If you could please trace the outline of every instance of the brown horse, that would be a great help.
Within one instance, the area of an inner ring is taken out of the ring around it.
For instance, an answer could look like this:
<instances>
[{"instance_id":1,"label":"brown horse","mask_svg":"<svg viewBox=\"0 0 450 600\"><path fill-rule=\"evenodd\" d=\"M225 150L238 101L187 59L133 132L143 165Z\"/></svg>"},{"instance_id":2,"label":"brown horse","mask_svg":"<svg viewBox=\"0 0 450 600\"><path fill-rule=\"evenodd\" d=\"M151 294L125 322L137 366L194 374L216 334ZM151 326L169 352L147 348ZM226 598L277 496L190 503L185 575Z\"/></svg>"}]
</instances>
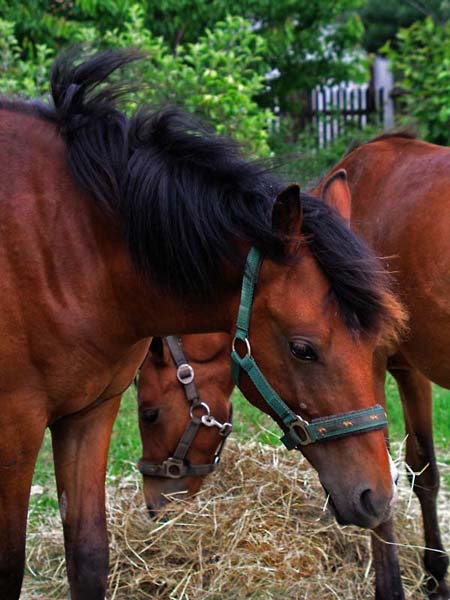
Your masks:
<instances>
[{"instance_id":1,"label":"brown horse","mask_svg":"<svg viewBox=\"0 0 450 600\"><path fill-rule=\"evenodd\" d=\"M398 290L411 313L410 333L390 358L380 357L377 366L378 390L383 398L386 366L397 381L405 413L405 422L408 435L406 460L414 471L421 474L414 479L414 488L422 507L426 548L435 549L425 551L425 568L431 576L429 584L431 598L448 600L450 594L445 579L449 560L443 549L437 516L436 501L439 485L439 475L435 458L432 433L432 401L430 380L450 388L450 360L446 351L446 341L450 339L450 284L447 275L450 259L446 236L448 227L445 208L450 200L444 175L450 172L450 150L418 141L406 134L382 136L350 153L331 172L336 173L345 168L349 176L349 187L343 173L340 189L334 189L334 201L340 203L342 210L350 205L348 201L351 195L352 227L358 230L386 258L387 268L393 272L398 282ZM374 554L377 573L377 598L385 600L403 598L395 546L386 546L374 537ZM395 541L391 523L387 523L378 529L378 535L391 542ZM329 174L312 193L323 193L329 201L327 185ZM174 380L174 369L165 361L167 381ZM198 347L208 336L193 336ZM422 164L428 164L427 178L422 173ZM202 378L201 389L213 382ZM181 428L187 424L188 414L185 407L184 418ZM433 219L434 214L442 215L439 220ZM210 448L210 458L214 452L213 443ZM155 497L147 488L147 495ZM223 375L228 370L224 364ZM215 369L213 361L209 368Z\"/></svg>"},{"instance_id":2,"label":"brown horse","mask_svg":"<svg viewBox=\"0 0 450 600\"><path fill-rule=\"evenodd\" d=\"M232 407L230 398L234 385L231 375L229 358L231 340L228 334L212 333L206 334L185 335L181 338L153 338L148 355L141 368L137 385L140 427L143 453L138 465L144 477L144 494L151 516L171 498L195 493L200 489L205 477L218 466L221 452L232 425ZM208 408L207 419L197 416L192 407L200 403Z\"/></svg>"},{"instance_id":3,"label":"brown horse","mask_svg":"<svg viewBox=\"0 0 450 600\"><path fill-rule=\"evenodd\" d=\"M416 140L410 135L404 133L382 136L353 150L332 170L333 174L342 172L341 205L346 206L351 195L351 226L371 244L378 255L385 257L386 266L394 275L399 293L410 315L408 335L391 357L380 356L376 370L379 390L383 395L386 366L398 384L403 407L407 434L406 447L406 461L418 475L414 480L414 490L421 504L426 548L424 559L425 568L430 577L428 583L430 598L444 600L450 599L450 589L445 580L449 559L442 546L437 514L436 500L439 487L439 474L436 464L432 431L432 402L431 381L450 389L450 226L450 149ZM384 600L403 598L395 546L385 545L374 538L374 556L377 564L377 597ZM388 522L377 532L388 541L395 541L392 524ZM321 193L326 186L326 177L312 193ZM348 174L348 188L343 170Z\"/></svg>"},{"instance_id":4,"label":"brown horse","mask_svg":"<svg viewBox=\"0 0 450 600\"><path fill-rule=\"evenodd\" d=\"M240 385L251 402L278 420L290 445L299 444L319 474L341 520L372 528L385 521L391 511L393 489L380 409L376 407L372 366L374 350L384 338L391 336L403 314L375 257L325 202L299 192L298 185L285 188L259 165L243 161L234 144L209 132L181 111L141 112L129 119L114 105L119 91L106 81L109 74L137 57L134 53L105 52L75 66L69 55L58 60L52 72L52 105L5 101L0 103L0 346L0 599L18 599L23 575L27 507L35 462L47 426L51 428L58 496L64 531L67 569L73 599L103 599L109 570L104 498L104 475L111 430L123 390L129 385L146 354L150 336L215 331L233 332L238 314L238 339L250 327L251 335L236 345L233 356L241 371ZM330 427L333 439L308 443L327 433ZM349 411L361 435L341 436L354 430ZM340 181L339 177L329 185L329 198ZM249 380L256 373L258 388Z\"/></svg>"}]
</instances>

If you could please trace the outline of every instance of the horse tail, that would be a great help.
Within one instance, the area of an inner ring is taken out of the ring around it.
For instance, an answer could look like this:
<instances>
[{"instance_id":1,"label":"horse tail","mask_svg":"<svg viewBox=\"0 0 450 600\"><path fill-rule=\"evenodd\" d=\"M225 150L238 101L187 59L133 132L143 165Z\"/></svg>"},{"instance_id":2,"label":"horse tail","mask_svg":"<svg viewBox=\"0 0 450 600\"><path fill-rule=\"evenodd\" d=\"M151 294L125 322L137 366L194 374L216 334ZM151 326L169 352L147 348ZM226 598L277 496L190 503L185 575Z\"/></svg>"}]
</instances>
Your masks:
<instances>
[{"instance_id":1,"label":"horse tail","mask_svg":"<svg viewBox=\"0 0 450 600\"><path fill-rule=\"evenodd\" d=\"M124 114L116 108L116 100L132 87L121 81L112 84L108 79L117 69L133 61L142 58L142 54L134 50L108 50L96 53L77 65L80 54L79 49L72 49L59 57L54 64L51 75L51 91L54 108L54 116L66 145L66 158L70 169L74 177L83 188L92 193L108 212L114 214L119 206L122 187L122 178L126 172L126 166L128 158L128 121Z\"/></svg>"}]
</instances>

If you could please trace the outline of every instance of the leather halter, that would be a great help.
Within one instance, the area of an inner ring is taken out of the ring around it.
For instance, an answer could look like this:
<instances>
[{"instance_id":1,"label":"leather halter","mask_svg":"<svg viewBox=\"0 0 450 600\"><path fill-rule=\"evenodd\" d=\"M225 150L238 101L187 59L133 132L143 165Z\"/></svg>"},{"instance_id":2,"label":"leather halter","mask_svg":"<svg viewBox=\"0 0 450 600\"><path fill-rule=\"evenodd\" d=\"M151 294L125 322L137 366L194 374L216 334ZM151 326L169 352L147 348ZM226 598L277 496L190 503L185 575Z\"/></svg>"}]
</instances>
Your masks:
<instances>
[{"instance_id":1,"label":"leather halter","mask_svg":"<svg viewBox=\"0 0 450 600\"><path fill-rule=\"evenodd\" d=\"M231 369L234 382L239 387L241 371L244 370L264 400L281 421L284 434L280 439L289 450L317 442L380 429L387 425L386 414L382 406L377 404L369 408L341 413L331 416L316 418L309 422L291 410L269 383L261 371L252 355L249 337L249 329L254 290L258 277L262 261L261 253L256 248L252 247L247 257L242 284L241 297L231 355L232 363ZM239 340L245 346L245 355L240 355L236 349L236 344Z\"/></svg>"},{"instance_id":2,"label":"leather halter","mask_svg":"<svg viewBox=\"0 0 450 600\"><path fill-rule=\"evenodd\" d=\"M194 380L194 371L183 351L180 339L176 336L168 336L163 339L168 347L171 357L176 368L176 377L183 387L186 398L190 406L190 420L172 456L161 463L150 463L141 458L137 464L139 471L146 476L162 477L176 479L188 476L204 476L212 472L217 468L225 442L232 430L232 404L230 408L230 422L220 423L210 414L210 408L207 403L201 401L197 387ZM202 425L208 427L217 427L222 437L212 462L208 464L193 465L187 458L187 454L199 430Z\"/></svg>"}]
</instances>

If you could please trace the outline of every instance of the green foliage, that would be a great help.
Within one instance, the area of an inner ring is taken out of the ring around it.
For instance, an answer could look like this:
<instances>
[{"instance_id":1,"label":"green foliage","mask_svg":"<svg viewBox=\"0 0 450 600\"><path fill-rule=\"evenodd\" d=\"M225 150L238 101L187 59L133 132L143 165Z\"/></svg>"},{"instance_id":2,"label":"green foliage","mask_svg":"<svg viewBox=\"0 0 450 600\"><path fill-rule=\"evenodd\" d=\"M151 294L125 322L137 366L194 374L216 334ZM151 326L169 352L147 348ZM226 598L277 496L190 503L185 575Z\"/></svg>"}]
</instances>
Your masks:
<instances>
[{"instance_id":1,"label":"green foliage","mask_svg":"<svg viewBox=\"0 0 450 600\"><path fill-rule=\"evenodd\" d=\"M128 8L119 27L101 32L91 23L78 24L77 29L72 36L72 42L89 42L114 47L137 47L146 53L147 57L133 68L133 80L138 82L139 91L133 96L133 104L148 104L157 106L171 102L182 105L188 110L213 123L217 131L235 137L251 155L264 156L270 152L267 142L269 121L274 117L270 110L259 107L254 98L264 90L264 73L267 68L261 59L266 46L263 38L251 30L249 23L240 17L227 17L205 32L195 43L187 43L179 46L175 54L170 50L161 37L155 37L144 25L144 10L137 4ZM42 95L48 89L48 71L57 45L50 47L43 44L36 44L33 55L28 54L27 59L22 58L24 51L19 45L12 22L0 20L0 58L4 67L0 75L0 91L5 94L20 94L29 97ZM82 3L93 12L98 3L92 4L86 0Z\"/></svg>"},{"instance_id":2,"label":"green foliage","mask_svg":"<svg viewBox=\"0 0 450 600\"><path fill-rule=\"evenodd\" d=\"M219 43L216 31L218 22L226 22L230 15L237 15L247 20L252 30L248 32L248 37L255 35L260 41L257 55L262 59L256 70L260 76L263 64L276 75L265 87L259 79L258 102L260 106L280 106L282 112L299 116L304 109L304 91L313 88L316 84L350 79L361 80L367 77L367 65L362 55L355 51L364 31L357 10L365 0L272 0L160 0L134 0L142 18L139 32L148 31L155 37L163 39L167 54L185 55L188 48L191 56L197 59L202 51L200 65L192 65L191 75L205 87L211 83L215 91L221 82L220 72L216 79L213 72L201 73L209 57L209 52L204 53L205 47L210 48L212 42ZM32 55L37 44L44 44L54 50L86 36L90 39L100 39L113 30L119 35L126 33L131 3L125 0L30 0L25 3L14 0L0 0L0 15L6 20L15 23L15 34L21 49ZM243 85L235 57L231 54L228 72ZM229 110L222 105L218 111L211 105L208 112L227 117ZM240 94L234 93L223 99L224 104L241 100ZM247 71L255 66L247 60ZM214 82L206 82L207 77L215 78ZM199 42L198 53L193 49ZM244 114L249 108L243 107ZM211 104L216 100L208 99ZM206 94L202 94L204 103Z\"/></svg>"},{"instance_id":3,"label":"green foliage","mask_svg":"<svg viewBox=\"0 0 450 600\"><path fill-rule=\"evenodd\" d=\"M362 25L359 17L355 11L361 3L359 0L341 0L331 3L327 0L303 1L293 15L289 3L284 2L284 10L276 3L279 8L276 31L269 36L272 51L271 56L273 63L280 70L281 76L273 85L274 93L279 97L282 109L288 110L291 97L301 90L308 90L320 83L326 82L330 84L349 79L363 81L367 76L366 62L356 52L363 33ZM350 53L352 58L347 60Z\"/></svg>"},{"instance_id":4,"label":"green foliage","mask_svg":"<svg viewBox=\"0 0 450 600\"><path fill-rule=\"evenodd\" d=\"M32 55L37 44L44 44L56 49L73 42L77 37L79 29L86 25L93 26L101 33L114 27L123 21L130 3L128 0L28 0L24 2L20 0L0 0L0 17L11 22L15 23L15 33L21 48Z\"/></svg>"},{"instance_id":5,"label":"green foliage","mask_svg":"<svg viewBox=\"0 0 450 600\"><path fill-rule=\"evenodd\" d=\"M400 107L402 111L415 121L424 137L432 142L446 145L450 143L450 23L438 24L428 17L423 21L415 23L409 29L401 29L397 35L398 47L394 48L388 43L383 50L391 60L397 83L403 92L400 101Z\"/></svg>"},{"instance_id":6,"label":"green foliage","mask_svg":"<svg viewBox=\"0 0 450 600\"><path fill-rule=\"evenodd\" d=\"M265 61L280 74L270 82L270 88L260 98L260 103L272 106L276 102L284 113L297 114L302 111L302 98L299 91L312 89L316 84L352 79L361 80L367 76L367 64L355 50L360 42L363 32L361 21L356 11L365 0L276 0L237 0L232 3L228 0L212 0L206 3L195 0L166 0L157 3L146 0L146 22L151 29L163 36L173 50L183 40L194 41L219 18L223 18L228 14L237 14L247 18L266 41ZM353 60L347 60L350 52Z\"/></svg>"},{"instance_id":7,"label":"green foliage","mask_svg":"<svg viewBox=\"0 0 450 600\"><path fill-rule=\"evenodd\" d=\"M406 2L402 0L391 0L387 2L383 0L368 0L360 10L361 17L365 30L363 41L364 48L370 52L377 52L388 40L396 47L396 35L400 28L408 27L417 21L422 20L427 16L432 17L435 22L444 22L450 15L450 0L415 0L415 2Z\"/></svg>"},{"instance_id":8,"label":"green foliage","mask_svg":"<svg viewBox=\"0 0 450 600\"><path fill-rule=\"evenodd\" d=\"M35 49L35 55L32 60L23 60L21 50L14 32L14 24L0 18L0 63L2 67L0 71L0 87L1 93L28 96L42 95L48 87L48 70L52 60L53 52L46 46L42 44L38 44Z\"/></svg>"},{"instance_id":9,"label":"green foliage","mask_svg":"<svg viewBox=\"0 0 450 600\"><path fill-rule=\"evenodd\" d=\"M363 143L381 133L378 126L368 125L362 130L356 127L352 127L348 124L343 134L323 148L317 148L317 131L312 128L301 133L295 145L284 142L283 130L277 136L270 139L270 144L277 157L277 162L286 180L299 182L303 190L307 190L313 187L323 175L335 165L346 153L352 145Z\"/></svg>"},{"instance_id":10,"label":"green foliage","mask_svg":"<svg viewBox=\"0 0 450 600\"><path fill-rule=\"evenodd\" d=\"M265 65L262 60L265 44L263 38L250 30L249 22L240 17L229 17L217 23L213 29L207 29L197 42L180 45L174 55L160 38L155 38L144 25L144 12L137 4L129 12L123 31L115 30L104 35L105 42L115 47L139 47L145 51L148 58L136 67L138 77L148 84L136 97L138 103L148 103L156 106L167 103L181 104L186 108L213 123L217 131L232 136L244 145L251 154L262 156L270 153L267 142L269 121L274 117L271 111L259 107L254 98L263 90Z\"/></svg>"}]
</instances>

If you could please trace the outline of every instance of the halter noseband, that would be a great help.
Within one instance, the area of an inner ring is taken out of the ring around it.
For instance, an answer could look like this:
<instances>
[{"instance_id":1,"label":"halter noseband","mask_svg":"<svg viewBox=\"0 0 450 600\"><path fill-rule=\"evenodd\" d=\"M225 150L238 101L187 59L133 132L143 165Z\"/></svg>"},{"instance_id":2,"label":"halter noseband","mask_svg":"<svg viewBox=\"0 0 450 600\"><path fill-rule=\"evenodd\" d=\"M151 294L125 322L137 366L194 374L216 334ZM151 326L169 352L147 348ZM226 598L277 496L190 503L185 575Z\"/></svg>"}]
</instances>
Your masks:
<instances>
[{"instance_id":1,"label":"halter noseband","mask_svg":"<svg viewBox=\"0 0 450 600\"><path fill-rule=\"evenodd\" d=\"M259 368L251 353L251 347L249 339L249 327L255 286L257 281L262 260L262 256L258 249L252 247L248 255L244 271L240 303L236 325L236 330L232 345L231 357L232 361L231 369L234 382L239 387L241 370L244 370L264 400L279 418L285 433L280 439L288 450L325 440L333 439L348 435L376 430L385 427L387 423L386 414L382 406L377 404L369 408L342 413L336 415L318 418L309 422L292 411L271 386ZM245 346L245 354L241 356L236 349L236 341L242 342Z\"/></svg>"},{"instance_id":2,"label":"halter noseband","mask_svg":"<svg viewBox=\"0 0 450 600\"><path fill-rule=\"evenodd\" d=\"M190 406L190 420L179 442L173 455L161 463L150 463L140 458L137 464L139 470L143 475L176 479L188 476L204 476L214 471L220 462L220 457L227 438L232 431L232 404L230 408L230 422L220 423L211 415L209 405L201 400L197 387L194 381L194 371L183 351L180 339L176 336L169 336L163 339L168 347L171 357L176 368L176 375L178 380L183 387L186 398ZM208 427L218 427L222 438L216 452L212 463L208 464L193 465L186 457L196 435L202 425Z\"/></svg>"}]
</instances>

